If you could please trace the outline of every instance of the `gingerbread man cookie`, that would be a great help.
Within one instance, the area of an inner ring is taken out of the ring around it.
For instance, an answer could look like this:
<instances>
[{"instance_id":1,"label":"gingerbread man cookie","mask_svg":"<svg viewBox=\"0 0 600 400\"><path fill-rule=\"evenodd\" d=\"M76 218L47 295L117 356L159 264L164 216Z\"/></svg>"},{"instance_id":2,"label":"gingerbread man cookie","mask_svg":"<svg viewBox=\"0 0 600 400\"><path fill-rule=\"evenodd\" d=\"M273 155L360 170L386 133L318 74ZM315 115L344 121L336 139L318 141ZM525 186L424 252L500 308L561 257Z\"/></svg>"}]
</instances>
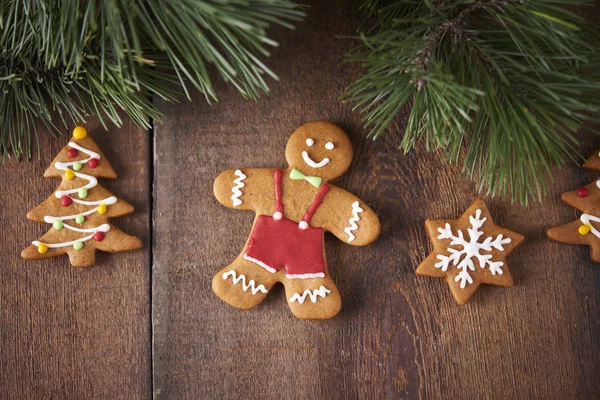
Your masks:
<instances>
[{"instance_id":1,"label":"gingerbread man cookie","mask_svg":"<svg viewBox=\"0 0 600 400\"><path fill-rule=\"evenodd\" d=\"M567 244L584 245L590 246L591 256L592 260L600 263L600 178L584 187L561 194L561 198L564 202L582 212L578 220L557 227L553 227L547 230L547 235L550 239ZM594 171L600 171L600 149L592 155L583 166L583 168Z\"/></svg>"},{"instance_id":2,"label":"gingerbread man cookie","mask_svg":"<svg viewBox=\"0 0 600 400\"><path fill-rule=\"evenodd\" d=\"M341 297L329 273L324 249L324 234L327 230L344 242L356 246L368 245L378 237L380 230L379 219L370 208L354 195L329 183L346 172L352 160L352 147L348 136L336 125L326 122L314 122L302 126L293 133L288 142L285 154L289 167L285 169L251 168L231 169L220 174L214 182L214 194L220 203L230 208L255 211L256 215L250 236L238 257L214 276L212 284L214 292L228 304L241 309L253 308L260 304L274 285L280 281L284 286L288 304L294 316L304 319L327 319L336 315L341 307Z\"/></svg>"},{"instance_id":3,"label":"gingerbread man cookie","mask_svg":"<svg viewBox=\"0 0 600 400\"><path fill-rule=\"evenodd\" d=\"M68 254L71 264L77 267L88 267L95 263L95 250L110 252L126 251L140 248L142 244L140 239L125 233L109 223L109 219L125 216L134 212L133 206L113 195L98 183L98 178L116 179L115 172L85 128L80 125L73 130L73 136L70 141L55 158L44 174L45 177L62 178L62 182L53 194L26 215L28 219L53 225L49 231L22 251L22 257L27 260L38 260Z\"/></svg>"},{"instance_id":4,"label":"gingerbread man cookie","mask_svg":"<svg viewBox=\"0 0 600 400\"><path fill-rule=\"evenodd\" d=\"M465 304L481 284L504 286L513 286L513 279L505 263L506 256L525 239L522 235L495 225L487 207L482 200L477 199L459 219L450 219L426 220L425 224L428 233L433 243L434 250L418 267L416 273L424 276L444 278L448 284L455 300L461 305Z\"/></svg>"}]
</instances>

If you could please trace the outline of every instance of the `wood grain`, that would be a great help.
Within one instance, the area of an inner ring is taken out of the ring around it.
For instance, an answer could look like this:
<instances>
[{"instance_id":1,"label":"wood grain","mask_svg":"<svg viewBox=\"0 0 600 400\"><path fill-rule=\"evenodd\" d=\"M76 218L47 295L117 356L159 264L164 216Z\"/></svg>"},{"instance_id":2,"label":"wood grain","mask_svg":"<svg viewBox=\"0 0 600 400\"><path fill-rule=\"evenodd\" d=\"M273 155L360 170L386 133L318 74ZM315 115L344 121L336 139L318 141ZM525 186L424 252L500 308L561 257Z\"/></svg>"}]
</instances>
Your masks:
<instances>
[{"instance_id":1,"label":"wood grain","mask_svg":"<svg viewBox=\"0 0 600 400\"><path fill-rule=\"evenodd\" d=\"M403 126L398 126L375 143L365 141L358 114L338 100L343 88L357 76L356 66L338 65L352 43L334 38L336 34L351 33L350 10L330 2L312 2L308 19L294 32L274 30L282 48L275 50L271 62L281 79L270 96L255 102L244 101L231 87L219 83L220 103L209 108L198 95L191 104L159 105L167 114L166 124L156 127L153 295L154 396L159 399L270 398L286 399L341 398L463 398L560 399L597 397L600 392L599 340L600 267L589 260L588 249L551 242L544 236L545 228L575 219L578 213L559 202L559 194L597 177L572 165L554 171L555 182L543 202L527 209L496 199L485 199L497 224L526 235L526 242L507 258L517 285L513 288L481 287L466 307L456 306L444 281L415 276L415 268L431 249L423 223L426 218L457 218L477 196L473 183L457 178L457 169L442 163L437 155L418 151L402 157L397 151ZM327 237L329 267L344 300L341 315L327 322L308 322L295 319L287 308L282 290L275 290L258 309L243 312L225 305L210 290L211 277L234 259L249 234L253 215L219 206L212 193L212 182L223 169L249 167L285 167L284 151L287 138L300 124L324 119L342 126L354 141L355 159L349 172L337 182L372 206L382 221L382 233L375 245L356 249ZM600 146L600 140L587 133L581 150L585 155Z\"/></svg>"},{"instance_id":2,"label":"wood grain","mask_svg":"<svg viewBox=\"0 0 600 400\"><path fill-rule=\"evenodd\" d=\"M577 211L561 203L559 194L591 182L599 176L571 165L553 171L555 180L543 202L526 209L498 199L484 198L497 224L523 234L527 240L507 258L516 286L512 288L482 286L465 307L456 306L444 281L416 276L415 268L431 251L424 225L425 218L457 218L477 196L474 184L457 176L458 169L442 163L438 155L419 151L403 156L397 151L403 129L400 123L376 142L365 141L358 114L339 101L343 88L359 75L356 66L338 65L353 43L335 38L337 34L351 34L355 23L351 9L336 2L312 2L308 19L296 31L272 30L280 45L269 62L282 80L272 85L272 95L255 102L243 100L231 86L218 82L221 102L209 108L198 94L192 104L158 104L167 115L166 123L155 128L154 139L129 123L122 129L101 130L97 121L87 125L120 177L115 181L102 181L106 188L136 206L136 214L112 221L120 228L145 240L143 250L118 254L99 253L96 266L89 269L71 268L65 258L26 263L19 256L21 249L45 231L46 226L25 220L26 213L52 193L59 181L41 177L49 162L68 140L42 137L40 158L25 166L9 161L0 171L0 399L131 399L155 397L159 399L441 399L584 399L600 397L600 293L600 265L590 262L589 249L548 241L545 229L577 219ZM325 119L343 127L353 140L355 155L351 170L336 183L360 197L378 213L383 233L375 244L361 248L347 246L329 235L326 241L330 270L344 300L341 314L330 321L300 321L291 315L280 287L275 289L257 310L243 311L228 307L211 292L212 275L232 261L249 235L253 215L219 206L211 191L217 173L233 167L285 167L284 151L287 138L300 124ZM582 131L580 151L587 155L600 147L600 139ZM600 5L587 15L600 22Z\"/></svg>"},{"instance_id":3,"label":"wood grain","mask_svg":"<svg viewBox=\"0 0 600 400\"><path fill-rule=\"evenodd\" d=\"M111 254L98 252L95 266L88 268L72 268L66 256L40 261L23 261L20 256L20 251L47 231L47 225L26 220L25 214L53 193L61 180L44 178L43 173L54 157L68 141L70 132L55 140L46 135L40 137L41 154L28 165L10 161L0 168L0 217L2 229L0 236L0 398L25 399L137 399L150 397L151 391L149 229L149 136L127 121L122 129L111 127L107 133L96 120L86 126L118 174L117 181L101 180L102 185L135 206L136 212L132 216L112 220L116 226L143 239L145 247L134 252Z\"/></svg>"}]
</instances>

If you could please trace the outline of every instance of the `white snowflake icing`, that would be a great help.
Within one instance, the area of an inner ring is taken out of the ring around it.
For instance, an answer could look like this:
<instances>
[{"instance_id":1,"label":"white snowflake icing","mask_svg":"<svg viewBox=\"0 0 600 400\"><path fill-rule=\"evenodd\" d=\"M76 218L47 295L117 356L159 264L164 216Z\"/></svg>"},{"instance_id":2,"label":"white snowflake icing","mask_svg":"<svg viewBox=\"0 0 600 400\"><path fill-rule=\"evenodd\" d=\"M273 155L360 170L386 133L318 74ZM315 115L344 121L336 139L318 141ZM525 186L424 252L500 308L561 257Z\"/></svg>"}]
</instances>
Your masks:
<instances>
[{"instance_id":1,"label":"white snowflake icing","mask_svg":"<svg viewBox=\"0 0 600 400\"><path fill-rule=\"evenodd\" d=\"M482 251L490 251L494 248L500 251L504 250L503 245L511 242L511 238L504 238L501 233L495 238L487 237L481 242L478 241L484 233L479 230L483 225L487 218L481 218L481 210L477 209L475 216L469 216L469 221L472 227L467 229L469 238L469 242L465 239L462 231L458 230L456 235L453 234L450 224L447 222L444 228L438 228L439 235L437 239L451 239L450 246L462 247L462 249L451 247L447 249L450 255L438 255L439 262L435 264L435 268L441 268L445 273L451 264L460 270L459 274L455 277L455 281L460 281L460 288L464 289L467 283L472 284L473 280L468 270L475 271L475 265L472 258L477 258L480 268L488 267L492 275L503 274L501 267L505 264L500 261L492 261L492 254L482 254Z\"/></svg>"}]
</instances>

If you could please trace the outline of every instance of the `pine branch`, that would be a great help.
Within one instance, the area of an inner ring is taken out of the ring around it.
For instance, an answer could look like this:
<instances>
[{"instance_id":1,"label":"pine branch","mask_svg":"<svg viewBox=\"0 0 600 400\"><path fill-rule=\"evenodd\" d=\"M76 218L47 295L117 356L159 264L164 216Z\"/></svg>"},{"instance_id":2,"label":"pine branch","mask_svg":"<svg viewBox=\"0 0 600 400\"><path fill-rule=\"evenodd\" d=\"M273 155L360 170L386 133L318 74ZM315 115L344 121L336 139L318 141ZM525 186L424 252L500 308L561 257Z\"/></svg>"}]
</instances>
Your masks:
<instances>
[{"instance_id":1,"label":"pine branch","mask_svg":"<svg viewBox=\"0 0 600 400\"><path fill-rule=\"evenodd\" d=\"M32 135L39 121L50 131L56 133L83 122L91 115L97 115L104 125L108 121L121 126L118 109L123 109L140 127L147 128L150 119L159 120L160 114L150 101L154 96L173 102L181 91L190 99L189 89L193 87L203 93L208 104L217 100L209 70L211 65L221 78L233 84L245 98L254 99L270 91L265 77L277 80L277 76L261 61L270 55L268 48L279 45L267 36L266 29L273 24L293 29L293 23L302 21L305 15L301 6L289 0L87 0L0 0L0 151L5 159L11 155L18 157L23 153L30 157L33 149Z\"/></svg>"},{"instance_id":2,"label":"pine branch","mask_svg":"<svg viewBox=\"0 0 600 400\"><path fill-rule=\"evenodd\" d=\"M364 113L365 126L371 129L369 136L375 139L385 131L405 106L412 105L400 146L405 153L422 144L429 150L440 149L447 160L462 166L462 174L478 180L478 189L492 195L508 196L525 204L531 199L541 199L550 176L550 167L578 157L573 147L576 142L574 135L584 124L600 120L596 115L600 111L599 50L584 40L590 33L584 20L561 7L590 4L584 1L564 0L502 0L390 1L372 0L362 4L367 15L377 15L377 22L370 29L371 34L358 37L361 43L348 54L346 61L362 64L366 73L348 87L344 97Z\"/></svg>"}]
</instances>

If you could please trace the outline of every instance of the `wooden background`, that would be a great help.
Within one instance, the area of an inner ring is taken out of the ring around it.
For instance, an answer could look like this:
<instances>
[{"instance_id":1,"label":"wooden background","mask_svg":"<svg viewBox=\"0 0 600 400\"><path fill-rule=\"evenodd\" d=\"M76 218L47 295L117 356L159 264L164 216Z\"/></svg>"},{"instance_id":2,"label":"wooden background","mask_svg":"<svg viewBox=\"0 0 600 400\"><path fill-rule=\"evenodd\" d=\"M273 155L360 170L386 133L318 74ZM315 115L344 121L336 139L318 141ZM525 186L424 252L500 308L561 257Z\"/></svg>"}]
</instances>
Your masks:
<instances>
[{"instance_id":1,"label":"wooden background","mask_svg":"<svg viewBox=\"0 0 600 400\"><path fill-rule=\"evenodd\" d=\"M343 399L423 398L572 399L597 398L600 394L600 266L590 261L588 249L548 241L544 229L576 219L579 214L559 201L559 194L586 184L598 176L571 165L555 170L555 183L543 202L526 209L498 199L486 199L498 224L526 235L526 242L507 259L517 285L513 288L481 287L464 309L455 304L444 281L416 276L414 270L430 249L423 222L425 218L458 217L477 196L473 183L457 178L457 169L442 163L436 154L416 152L400 157L397 151L402 125L375 142L364 141L359 115L338 100L343 88L359 74L355 66L338 66L351 43L335 38L336 34L352 33L351 11L335 2L313 2L307 20L294 32L276 28L271 33L281 44L269 62L282 80L272 84L272 96L245 102L230 85L216 83L221 102L209 108L198 94L192 103L158 104L167 118L151 132L139 131L132 123L104 132L94 120L87 125L120 177L103 185L136 206L135 215L114 221L118 227L145 240L143 250L115 255L99 254L97 265L88 269L71 268L66 257L38 262L23 262L19 255L22 248L45 232L46 226L25 220L26 213L53 192L59 181L41 177L46 166L68 140L41 137L41 157L26 165L9 162L0 169L0 399L148 399L239 399ZM252 214L222 208L212 196L212 182L221 170L236 167L284 167L284 149L288 136L301 124L315 120L327 120L341 125L352 138L356 154L351 169L338 183L374 207L383 224L379 241L365 248L354 248L327 237L330 270L345 301L339 317L323 322L296 320L287 309L282 288L276 289L259 308L245 312L226 306L211 291L211 277L236 256L250 231ZM582 132L581 152L588 155L600 146L600 138ZM600 22L599 5L587 13Z\"/></svg>"}]
</instances>

